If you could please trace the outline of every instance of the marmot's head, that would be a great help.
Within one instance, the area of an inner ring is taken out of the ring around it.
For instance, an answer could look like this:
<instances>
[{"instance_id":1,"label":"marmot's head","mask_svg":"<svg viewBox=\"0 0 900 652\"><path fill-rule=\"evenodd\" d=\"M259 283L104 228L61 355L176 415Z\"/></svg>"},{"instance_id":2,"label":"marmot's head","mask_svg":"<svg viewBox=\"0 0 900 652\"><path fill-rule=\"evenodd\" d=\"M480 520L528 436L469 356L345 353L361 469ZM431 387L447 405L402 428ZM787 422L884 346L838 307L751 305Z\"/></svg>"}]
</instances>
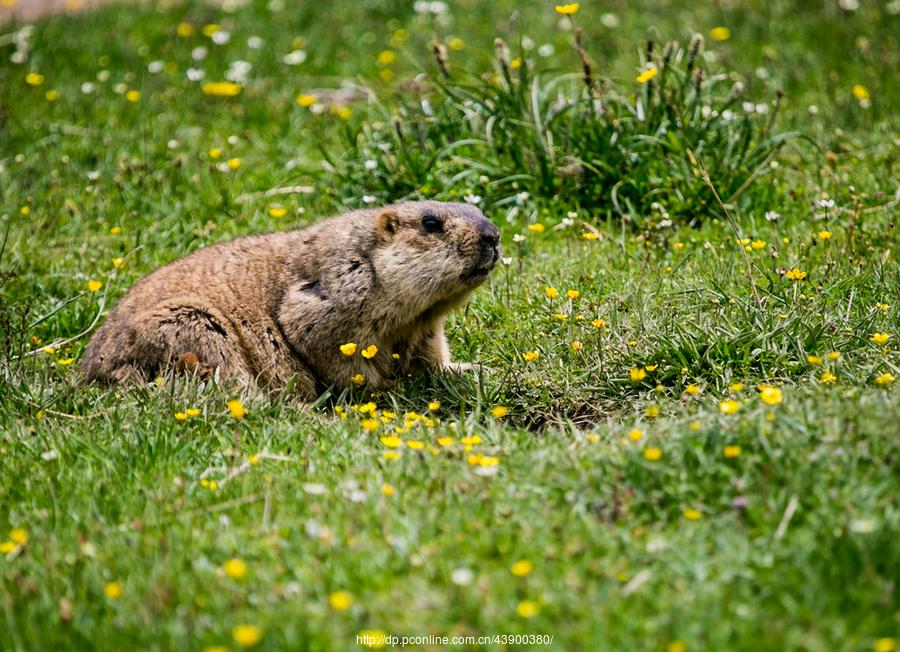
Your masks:
<instances>
[{"instance_id":1,"label":"marmot's head","mask_svg":"<svg viewBox=\"0 0 900 652\"><path fill-rule=\"evenodd\" d=\"M424 201L404 203L385 207L376 216L377 244L373 257L376 273L393 296L418 295L417 306L427 308L441 302L463 297L485 280L501 255L498 228L485 217L479 209L469 204Z\"/></svg>"}]
</instances>

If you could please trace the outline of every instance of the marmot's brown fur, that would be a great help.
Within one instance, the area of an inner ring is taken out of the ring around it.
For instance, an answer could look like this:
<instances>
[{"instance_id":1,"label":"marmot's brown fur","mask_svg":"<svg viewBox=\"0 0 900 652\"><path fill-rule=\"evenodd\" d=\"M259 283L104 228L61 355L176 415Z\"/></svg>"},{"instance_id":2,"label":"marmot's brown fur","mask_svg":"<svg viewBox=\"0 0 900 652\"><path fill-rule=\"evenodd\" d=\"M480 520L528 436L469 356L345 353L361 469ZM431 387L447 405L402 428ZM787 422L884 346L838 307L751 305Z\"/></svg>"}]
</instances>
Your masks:
<instances>
[{"instance_id":1,"label":"marmot's brown fur","mask_svg":"<svg viewBox=\"0 0 900 652\"><path fill-rule=\"evenodd\" d=\"M175 368L224 379L235 378L269 388L282 388L293 378L300 398L310 400L327 387L345 388L358 373L371 385L422 369L452 369L443 327L446 316L486 279L499 257L499 231L476 207L461 203L409 202L378 209L353 211L300 230L245 237L205 248L164 266L136 284L120 301L88 344L81 367L88 380L107 382L142 382ZM357 351L350 357L339 349L344 343L356 343ZM360 353L373 344L378 352L369 359Z\"/></svg>"}]
</instances>

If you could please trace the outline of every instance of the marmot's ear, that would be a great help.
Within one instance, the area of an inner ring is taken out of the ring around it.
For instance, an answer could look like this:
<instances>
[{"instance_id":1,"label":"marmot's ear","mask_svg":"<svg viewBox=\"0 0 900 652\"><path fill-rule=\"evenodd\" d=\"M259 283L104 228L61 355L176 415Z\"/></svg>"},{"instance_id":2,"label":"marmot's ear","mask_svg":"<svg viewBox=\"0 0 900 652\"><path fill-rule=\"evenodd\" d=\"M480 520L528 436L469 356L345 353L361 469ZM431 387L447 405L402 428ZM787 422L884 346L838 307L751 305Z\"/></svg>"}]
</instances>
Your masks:
<instances>
[{"instance_id":1,"label":"marmot's ear","mask_svg":"<svg viewBox=\"0 0 900 652\"><path fill-rule=\"evenodd\" d=\"M383 235L390 239L398 231L400 224L399 216L397 214L393 209L386 208L377 216L377 227L380 235Z\"/></svg>"}]
</instances>

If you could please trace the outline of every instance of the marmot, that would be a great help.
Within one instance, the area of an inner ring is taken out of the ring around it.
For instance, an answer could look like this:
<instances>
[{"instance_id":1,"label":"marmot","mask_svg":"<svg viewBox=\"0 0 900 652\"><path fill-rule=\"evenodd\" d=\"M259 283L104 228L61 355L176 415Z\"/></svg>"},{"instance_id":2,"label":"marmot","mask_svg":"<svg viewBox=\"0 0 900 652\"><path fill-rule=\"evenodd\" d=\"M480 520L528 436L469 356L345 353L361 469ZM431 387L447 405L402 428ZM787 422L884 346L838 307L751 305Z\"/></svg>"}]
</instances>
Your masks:
<instances>
[{"instance_id":1,"label":"marmot","mask_svg":"<svg viewBox=\"0 0 900 652\"><path fill-rule=\"evenodd\" d=\"M220 379L235 378L265 388L283 388L293 379L300 399L312 400L328 387L345 388L354 380L376 386L387 380L425 369L460 369L466 366L451 364L443 326L447 314L462 303L493 269L500 254L499 230L477 208L467 204L423 201L350 212L299 230L244 237L196 251L153 272L128 291L89 342L81 368L88 380L108 383L145 382L169 370L186 370Z\"/></svg>"}]
</instances>

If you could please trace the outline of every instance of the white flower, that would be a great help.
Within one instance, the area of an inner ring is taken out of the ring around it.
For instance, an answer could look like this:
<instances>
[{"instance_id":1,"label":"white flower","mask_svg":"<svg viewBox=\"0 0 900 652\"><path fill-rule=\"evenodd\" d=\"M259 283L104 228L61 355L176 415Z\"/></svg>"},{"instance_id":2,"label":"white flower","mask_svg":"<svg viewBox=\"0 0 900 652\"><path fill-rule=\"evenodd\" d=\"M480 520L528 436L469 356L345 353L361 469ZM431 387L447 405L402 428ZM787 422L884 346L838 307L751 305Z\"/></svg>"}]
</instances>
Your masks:
<instances>
[{"instance_id":1,"label":"white flower","mask_svg":"<svg viewBox=\"0 0 900 652\"><path fill-rule=\"evenodd\" d=\"M526 202L529 198L530 196L528 192L524 191L517 194L516 197L517 202L522 203Z\"/></svg>"},{"instance_id":2,"label":"white flower","mask_svg":"<svg viewBox=\"0 0 900 652\"><path fill-rule=\"evenodd\" d=\"M666 219L661 220L657 226L658 229L661 229L671 227L673 223L671 219L666 218Z\"/></svg>"},{"instance_id":3,"label":"white flower","mask_svg":"<svg viewBox=\"0 0 900 652\"><path fill-rule=\"evenodd\" d=\"M760 115L764 115L768 113L769 109L768 105L764 103L758 103L755 107L756 113Z\"/></svg>"},{"instance_id":4,"label":"white flower","mask_svg":"<svg viewBox=\"0 0 900 652\"><path fill-rule=\"evenodd\" d=\"M199 81L205 78L205 71L201 69L192 68L188 68L186 72L187 78L191 81Z\"/></svg>"},{"instance_id":5,"label":"white flower","mask_svg":"<svg viewBox=\"0 0 900 652\"><path fill-rule=\"evenodd\" d=\"M86 95L92 94L95 89L95 85L91 82L84 82L81 86L81 92Z\"/></svg>"},{"instance_id":6,"label":"white flower","mask_svg":"<svg viewBox=\"0 0 900 652\"><path fill-rule=\"evenodd\" d=\"M816 200L814 204L817 208L821 208L828 209L835 207L835 201L829 198L825 199Z\"/></svg>"},{"instance_id":7,"label":"white flower","mask_svg":"<svg viewBox=\"0 0 900 652\"><path fill-rule=\"evenodd\" d=\"M538 49L538 54L542 57L546 58L551 56L555 53L555 49L553 45L549 43L546 43L541 45Z\"/></svg>"},{"instance_id":8,"label":"white flower","mask_svg":"<svg viewBox=\"0 0 900 652\"><path fill-rule=\"evenodd\" d=\"M514 234L513 237L513 241L517 243L520 243L525 241L526 240L526 236L522 234Z\"/></svg>"},{"instance_id":9,"label":"white flower","mask_svg":"<svg viewBox=\"0 0 900 652\"><path fill-rule=\"evenodd\" d=\"M764 80L769 77L769 71L764 67L757 67L755 70L755 76L759 79Z\"/></svg>"},{"instance_id":10,"label":"white flower","mask_svg":"<svg viewBox=\"0 0 900 652\"><path fill-rule=\"evenodd\" d=\"M574 219L570 218L571 217L566 217L561 220L561 222L562 226L566 227L570 227L574 225Z\"/></svg>"},{"instance_id":11,"label":"white flower","mask_svg":"<svg viewBox=\"0 0 900 652\"><path fill-rule=\"evenodd\" d=\"M229 42L231 38L231 33L226 30L219 30L214 33L211 37L213 42L218 45L223 45Z\"/></svg>"},{"instance_id":12,"label":"white flower","mask_svg":"<svg viewBox=\"0 0 900 652\"><path fill-rule=\"evenodd\" d=\"M617 15L612 13L605 13L600 16L600 21L602 25L610 29L615 29L620 25L620 21Z\"/></svg>"},{"instance_id":13,"label":"white flower","mask_svg":"<svg viewBox=\"0 0 900 652\"><path fill-rule=\"evenodd\" d=\"M170 139L167 143L167 145L168 149L172 150L176 149L179 145L179 141L175 139Z\"/></svg>"},{"instance_id":14,"label":"white flower","mask_svg":"<svg viewBox=\"0 0 900 652\"><path fill-rule=\"evenodd\" d=\"M576 219L578 217L578 213L575 211L568 211L567 214L567 218L571 219L572 220Z\"/></svg>"},{"instance_id":15,"label":"white flower","mask_svg":"<svg viewBox=\"0 0 900 652\"><path fill-rule=\"evenodd\" d=\"M307 58L307 54L305 50L298 49L289 53L282 58L282 62L288 65L298 65L303 63Z\"/></svg>"},{"instance_id":16,"label":"white flower","mask_svg":"<svg viewBox=\"0 0 900 652\"><path fill-rule=\"evenodd\" d=\"M92 170L94 171L89 171L87 174L88 179L92 181L95 181L99 179L102 173L98 170Z\"/></svg>"},{"instance_id":17,"label":"white flower","mask_svg":"<svg viewBox=\"0 0 900 652\"><path fill-rule=\"evenodd\" d=\"M194 48L191 52L191 58L195 61L201 61L205 59L208 55L208 51L206 47L202 46L199 46Z\"/></svg>"},{"instance_id":18,"label":"white flower","mask_svg":"<svg viewBox=\"0 0 900 652\"><path fill-rule=\"evenodd\" d=\"M231 63L225 74L225 78L230 81L243 84L247 82L247 76L252 69L252 64L246 61L238 60Z\"/></svg>"},{"instance_id":19,"label":"white flower","mask_svg":"<svg viewBox=\"0 0 900 652\"><path fill-rule=\"evenodd\" d=\"M149 63L147 69L150 74L156 74L162 71L164 67L164 62L160 60L156 60Z\"/></svg>"},{"instance_id":20,"label":"white flower","mask_svg":"<svg viewBox=\"0 0 900 652\"><path fill-rule=\"evenodd\" d=\"M474 574L472 570L466 567L461 567L454 569L451 573L451 581L458 586L466 586L472 583L474 579Z\"/></svg>"},{"instance_id":21,"label":"white flower","mask_svg":"<svg viewBox=\"0 0 900 652\"><path fill-rule=\"evenodd\" d=\"M362 198L363 203L368 204L372 204L376 202L377 201L377 197L370 195L364 195Z\"/></svg>"},{"instance_id":22,"label":"white flower","mask_svg":"<svg viewBox=\"0 0 900 652\"><path fill-rule=\"evenodd\" d=\"M752 113L755 111L755 107L754 103L746 101L742 103L742 107L745 112Z\"/></svg>"},{"instance_id":23,"label":"white flower","mask_svg":"<svg viewBox=\"0 0 900 652\"><path fill-rule=\"evenodd\" d=\"M325 485L318 483L305 483L301 486L304 492L310 495L323 495L327 492L327 488Z\"/></svg>"},{"instance_id":24,"label":"white flower","mask_svg":"<svg viewBox=\"0 0 900 652\"><path fill-rule=\"evenodd\" d=\"M810 115L817 115L819 111L819 109L817 105L813 104L808 107L808 111Z\"/></svg>"},{"instance_id":25,"label":"white flower","mask_svg":"<svg viewBox=\"0 0 900 652\"><path fill-rule=\"evenodd\" d=\"M124 83L119 83L115 85L113 89L116 94L124 94L128 89L128 85Z\"/></svg>"},{"instance_id":26,"label":"white flower","mask_svg":"<svg viewBox=\"0 0 900 652\"><path fill-rule=\"evenodd\" d=\"M846 11L857 11L860 7L858 0L838 0L838 4L840 8Z\"/></svg>"},{"instance_id":27,"label":"white flower","mask_svg":"<svg viewBox=\"0 0 900 652\"><path fill-rule=\"evenodd\" d=\"M508 266L512 265L513 261L513 257L501 257L501 261L504 265Z\"/></svg>"},{"instance_id":28,"label":"white flower","mask_svg":"<svg viewBox=\"0 0 900 652\"><path fill-rule=\"evenodd\" d=\"M46 461L50 461L54 460L58 458L58 453L55 449L50 449L41 454L42 459Z\"/></svg>"},{"instance_id":29,"label":"white flower","mask_svg":"<svg viewBox=\"0 0 900 652\"><path fill-rule=\"evenodd\" d=\"M775 222L780 218L780 214L774 211L767 211L765 214L765 219L770 222Z\"/></svg>"},{"instance_id":30,"label":"white flower","mask_svg":"<svg viewBox=\"0 0 900 652\"><path fill-rule=\"evenodd\" d=\"M265 42L261 37L253 35L255 36L250 36L247 40L247 46L252 49L261 49Z\"/></svg>"},{"instance_id":31,"label":"white flower","mask_svg":"<svg viewBox=\"0 0 900 652\"><path fill-rule=\"evenodd\" d=\"M103 70L98 71L97 76L97 80L101 82L105 82L109 80L111 74L109 70Z\"/></svg>"},{"instance_id":32,"label":"white flower","mask_svg":"<svg viewBox=\"0 0 900 652\"><path fill-rule=\"evenodd\" d=\"M227 140L228 144L233 145L237 145L240 141L240 139L238 135L232 134L227 137Z\"/></svg>"},{"instance_id":33,"label":"white flower","mask_svg":"<svg viewBox=\"0 0 900 652\"><path fill-rule=\"evenodd\" d=\"M466 194L464 197L464 201L470 204L477 205L481 203L482 197L477 195L471 194Z\"/></svg>"},{"instance_id":34,"label":"white flower","mask_svg":"<svg viewBox=\"0 0 900 652\"><path fill-rule=\"evenodd\" d=\"M726 110L722 112L721 116L724 122L728 122L733 121L737 116L730 110L726 109Z\"/></svg>"},{"instance_id":35,"label":"white flower","mask_svg":"<svg viewBox=\"0 0 900 652\"><path fill-rule=\"evenodd\" d=\"M369 159L364 162L365 169L370 171L375 170L378 166L377 160L373 159Z\"/></svg>"}]
</instances>

